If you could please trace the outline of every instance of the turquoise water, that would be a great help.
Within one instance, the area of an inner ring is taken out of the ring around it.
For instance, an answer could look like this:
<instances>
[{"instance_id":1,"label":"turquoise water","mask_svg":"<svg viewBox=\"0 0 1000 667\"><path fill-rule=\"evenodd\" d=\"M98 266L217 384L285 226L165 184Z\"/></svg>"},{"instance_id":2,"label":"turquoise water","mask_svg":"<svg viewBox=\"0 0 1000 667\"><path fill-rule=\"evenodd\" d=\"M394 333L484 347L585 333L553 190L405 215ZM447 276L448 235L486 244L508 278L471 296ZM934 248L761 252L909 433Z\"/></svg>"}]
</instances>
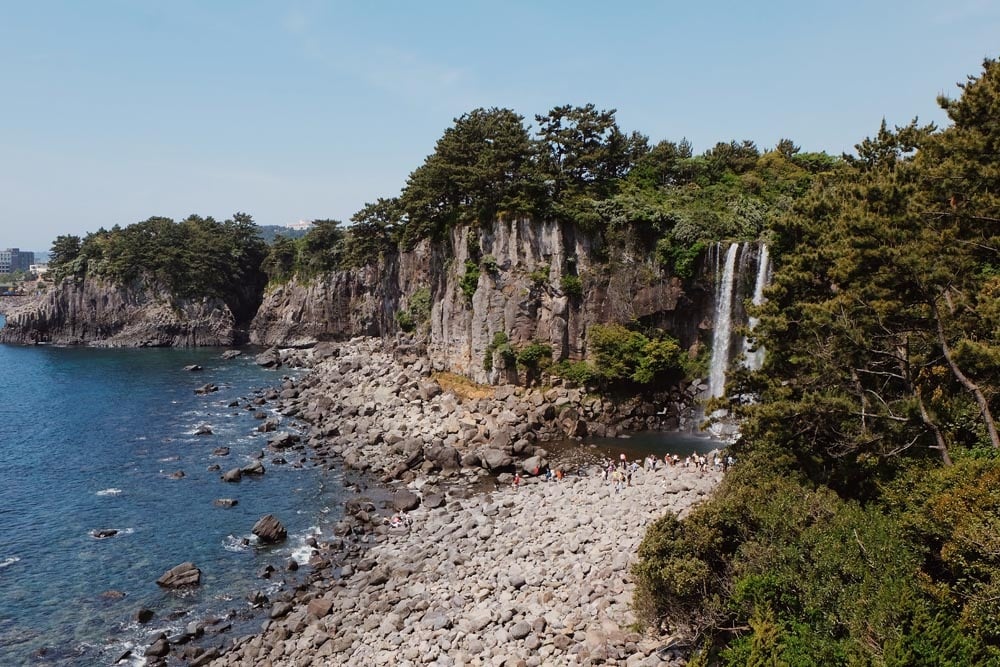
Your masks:
<instances>
[{"instance_id":1,"label":"turquoise water","mask_svg":"<svg viewBox=\"0 0 1000 667\"><path fill-rule=\"evenodd\" d=\"M209 466L216 463L225 469L246 465L266 444L266 436L254 431L259 422L244 405L251 391L280 383L281 374L263 370L244 357L224 362L218 350L111 350L0 346L0 648L0 664L109 665L126 647L144 644L154 631L174 631L198 617L247 608L246 594L274 585L255 577L264 564L282 565L292 554L305 558L304 539L317 528L338 519L343 495L343 479L308 466L275 465L265 456L266 475L226 485ZM190 559L203 571L203 586L182 596L159 589L154 582L168 568ZM289 541L267 550L241 544L257 518L272 512L289 528ZM141 606L156 611L154 622L140 628L132 619ZM220 391L203 397L192 390L208 381L220 385ZM235 497L240 503L230 510L213 506L214 498ZM120 531L115 537L97 540L89 532L109 528ZM215 434L194 436L195 428L207 422ZM230 456L214 457L213 448L230 446ZM185 372L182 366L195 363L205 367L203 372ZM120 599L105 594L109 590L126 594ZM168 477L183 470L181 480Z\"/></svg>"}]
</instances>

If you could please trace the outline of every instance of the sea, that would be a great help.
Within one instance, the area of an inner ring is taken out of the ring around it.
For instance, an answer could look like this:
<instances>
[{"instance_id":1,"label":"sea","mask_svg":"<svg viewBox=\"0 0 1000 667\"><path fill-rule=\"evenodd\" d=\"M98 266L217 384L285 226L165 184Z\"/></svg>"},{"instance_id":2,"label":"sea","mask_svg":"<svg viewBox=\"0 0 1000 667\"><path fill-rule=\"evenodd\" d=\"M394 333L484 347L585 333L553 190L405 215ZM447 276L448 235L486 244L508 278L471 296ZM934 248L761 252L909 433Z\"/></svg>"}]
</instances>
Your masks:
<instances>
[{"instance_id":1,"label":"sea","mask_svg":"<svg viewBox=\"0 0 1000 667\"><path fill-rule=\"evenodd\" d=\"M221 644L231 637L258 631L266 609L253 611L249 598L259 590L272 597L282 581L296 577L286 571L287 561L309 562L309 536L328 537L346 498L355 495L357 480L345 478L341 471L316 468L299 453L284 464L273 464L274 455L265 451L269 434L258 433L256 411L282 421L278 431L297 431L303 427L273 411L273 406L250 406L250 399L302 371L265 370L254 363L252 350L232 360L221 359L222 349L115 349L0 345L0 665L71 666L142 664L142 652L157 633L180 634L189 623L221 617L223 632L201 642ZM600 439L551 445L570 461L589 462L650 454L708 452L721 444L692 434L646 433L627 438ZM154 583L167 569L189 560L202 570L202 585L183 592L164 591ZM254 522L270 512L288 528L289 540L277 546L260 546L250 531ZM262 455L267 474L231 484L220 480L221 472L253 462ZM135 620L139 609L154 610L153 620L143 625ZM213 500L232 497L239 503L230 509L216 506ZM220 390L200 396L194 390L211 381ZM258 577L267 564L279 570L273 580ZM93 533L104 530L118 531L112 537L97 539ZM196 435L201 425L210 425L212 435ZM226 457L212 454L221 446L231 449ZM201 371L184 370L195 363Z\"/></svg>"},{"instance_id":2,"label":"sea","mask_svg":"<svg viewBox=\"0 0 1000 667\"><path fill-rule=\"evenodd\" d=\"M282 575L290 558L305 563L311 554L305 539L325 532L339 519L348 484L338 472L321 470L297 458L275 465L269 452L263 459L267 474L234 484L221 481L220 473L260 457L269 435L256 432L255 410L267 410L269 418L280 419L268 406L247 409L248 396L281 383L286 371L266 371L255 364L250 354L223 361L220 349L87 349L46 346L0 346L0 665L112 665L132 648L133 655L120 664L140 664L142 651L156 633L178 634L192 620L236 617L218 640L259 629L260 621L251 611L248 596L257 590L272 595L279 584L257 575L269 563ZM154 581L170 568L190 560L202 570L202 585L181 594L161 589ZM250 530L255 522L267 513L274 514L290 532L286 543L269 547L258 545ZM143 607L154 611L153 621L140 626L135 615ZM210 382L220 386L216 393L197 395L194 389ZM238 505L228 509L212 504L216 498L236 498ZM116 530L115 536L98 540L93 531ZM212 435L194 434L204 424L211 426ZM295 430L295 425L284 419L279 430ZM212 455L220 447L230 447L228 456ZM202 365L201 372L183 370L190 364Z\"/></svg>"}]
</instances>

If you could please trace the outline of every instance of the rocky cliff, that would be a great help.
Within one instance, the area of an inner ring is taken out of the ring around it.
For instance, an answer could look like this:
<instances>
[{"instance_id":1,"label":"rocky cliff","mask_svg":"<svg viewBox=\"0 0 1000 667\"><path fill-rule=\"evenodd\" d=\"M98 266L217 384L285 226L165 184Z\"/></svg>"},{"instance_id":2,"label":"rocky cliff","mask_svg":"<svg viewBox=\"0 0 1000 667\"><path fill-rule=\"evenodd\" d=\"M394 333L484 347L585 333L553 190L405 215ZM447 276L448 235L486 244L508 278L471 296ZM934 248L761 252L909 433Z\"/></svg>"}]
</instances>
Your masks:
<instances>
[{"instance_id":1,"label":"rocky cliff","mask_svg":"<svg viewBox=\"0 0 1000 667\"><path fill-rule=\"evenodd\" d=\"M388 257L380 267L333 273L304 284L294 280L269 291L250 328L251 342L263 345L303 345L318 341L360 335L389 336L398 330L396 313L413 311L416 300L429 294L430 313L414 312L415 326L425 336L427 353L435 369L463 374L480 383L500 383L516 380L516 369L504 365L501 355L490 355L495 333L502 332L515 349L536 341L552 346L554 360L584 358L587 327L596 323L640 321L669 330L686 347L697 345L699 331L709 325L712 303L712 276L685 286L644 257L599 247L568 224L517 219L476 228L458 227L443 244L424 241L411 250Z\"/></svg>"},{"instance_id":2,"label":"rocky cliff","mask_svg":"<svg viewBox=\"0 0 1000 667\"><path fill-rule=\"evenodd\" d=\"M225 346L237 343L234 315L220 298L178 299L162 289L143 285L117 286L98 279L89 278L79 282L67 280L30 302L8 313L6 325L0 331L0 342L21 344L42 343L90 345L104 347Z\"/></svg>"}]
</instances>

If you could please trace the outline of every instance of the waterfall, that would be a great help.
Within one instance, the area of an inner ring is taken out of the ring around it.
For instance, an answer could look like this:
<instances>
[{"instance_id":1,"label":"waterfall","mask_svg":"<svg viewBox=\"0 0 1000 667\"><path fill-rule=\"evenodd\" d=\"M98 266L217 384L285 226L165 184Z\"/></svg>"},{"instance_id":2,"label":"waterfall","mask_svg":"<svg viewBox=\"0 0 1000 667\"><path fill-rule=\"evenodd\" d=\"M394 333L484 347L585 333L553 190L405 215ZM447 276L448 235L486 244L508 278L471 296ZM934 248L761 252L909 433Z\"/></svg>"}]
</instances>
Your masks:
<instances>
[{"instance_id":1,"label":"waterfall","mask_svg":"<svg viewBox=\"0 0 1000 667\"><path fill-rule=\"evenodd\" d=\"M735 290L736 262L740 244L732 243L728 248L721 277L717 282L715 298L715 311L713 321L713 331L712 354L710 364L709 397L721 397L724 393L726 373L729 363L732 328L733 295Z\"/></svg>"},{"instance_id":2,"label":"waterfall","mask_svg":"<svg viewBox=\"0 0 1000 667\"><path fill-rule=\"evenodd\" d=\"M757 272L752 301L753 306L760 306L764 301L763 292L769 281L770 266L769 251L766 244L761 244L758 260ZM756 350L752 350L748 339L744 338L743 342L744 362L745 367L751 370L759 370L762 366L765 353L763 346L758 346ZM748 317L748 329L752 332L760 320L755 317Z\"/></svg>"}]
</instances>

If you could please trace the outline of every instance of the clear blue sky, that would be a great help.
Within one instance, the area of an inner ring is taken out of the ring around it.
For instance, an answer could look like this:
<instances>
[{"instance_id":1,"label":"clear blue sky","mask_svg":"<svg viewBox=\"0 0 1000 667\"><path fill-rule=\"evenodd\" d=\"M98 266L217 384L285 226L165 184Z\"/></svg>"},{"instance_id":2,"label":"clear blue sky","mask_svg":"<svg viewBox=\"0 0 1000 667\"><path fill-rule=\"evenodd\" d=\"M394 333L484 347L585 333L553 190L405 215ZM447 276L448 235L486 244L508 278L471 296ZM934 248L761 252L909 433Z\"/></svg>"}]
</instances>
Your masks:
<instances>
[{"instance_id":1,"label":"clear blue sky","mask_svg":"<svg viewBox=\"0 0 1000 667\"><path fill-rule=\"evenodd\" d=\"M80 234L157 215L181 218L192 212L223 219L244 210L264 225L330 217L346 220L367 201L396 194L455 117L477 107L510 107L530 119L556 105L594 103L601 108L617 108L619 125L658 140L688 138L699 153L721 140L752 139L765 148L788 136L807 150L850 151L885 118L891 123L945 120L934 102L937 94L957 95L956 83L980 71L982 59L999 55L1000 4L994 0L779 2L404 1L312 2L70 0L0 2L0 246L44 251L58 233Z\"/></svg>"}]
</instances>

